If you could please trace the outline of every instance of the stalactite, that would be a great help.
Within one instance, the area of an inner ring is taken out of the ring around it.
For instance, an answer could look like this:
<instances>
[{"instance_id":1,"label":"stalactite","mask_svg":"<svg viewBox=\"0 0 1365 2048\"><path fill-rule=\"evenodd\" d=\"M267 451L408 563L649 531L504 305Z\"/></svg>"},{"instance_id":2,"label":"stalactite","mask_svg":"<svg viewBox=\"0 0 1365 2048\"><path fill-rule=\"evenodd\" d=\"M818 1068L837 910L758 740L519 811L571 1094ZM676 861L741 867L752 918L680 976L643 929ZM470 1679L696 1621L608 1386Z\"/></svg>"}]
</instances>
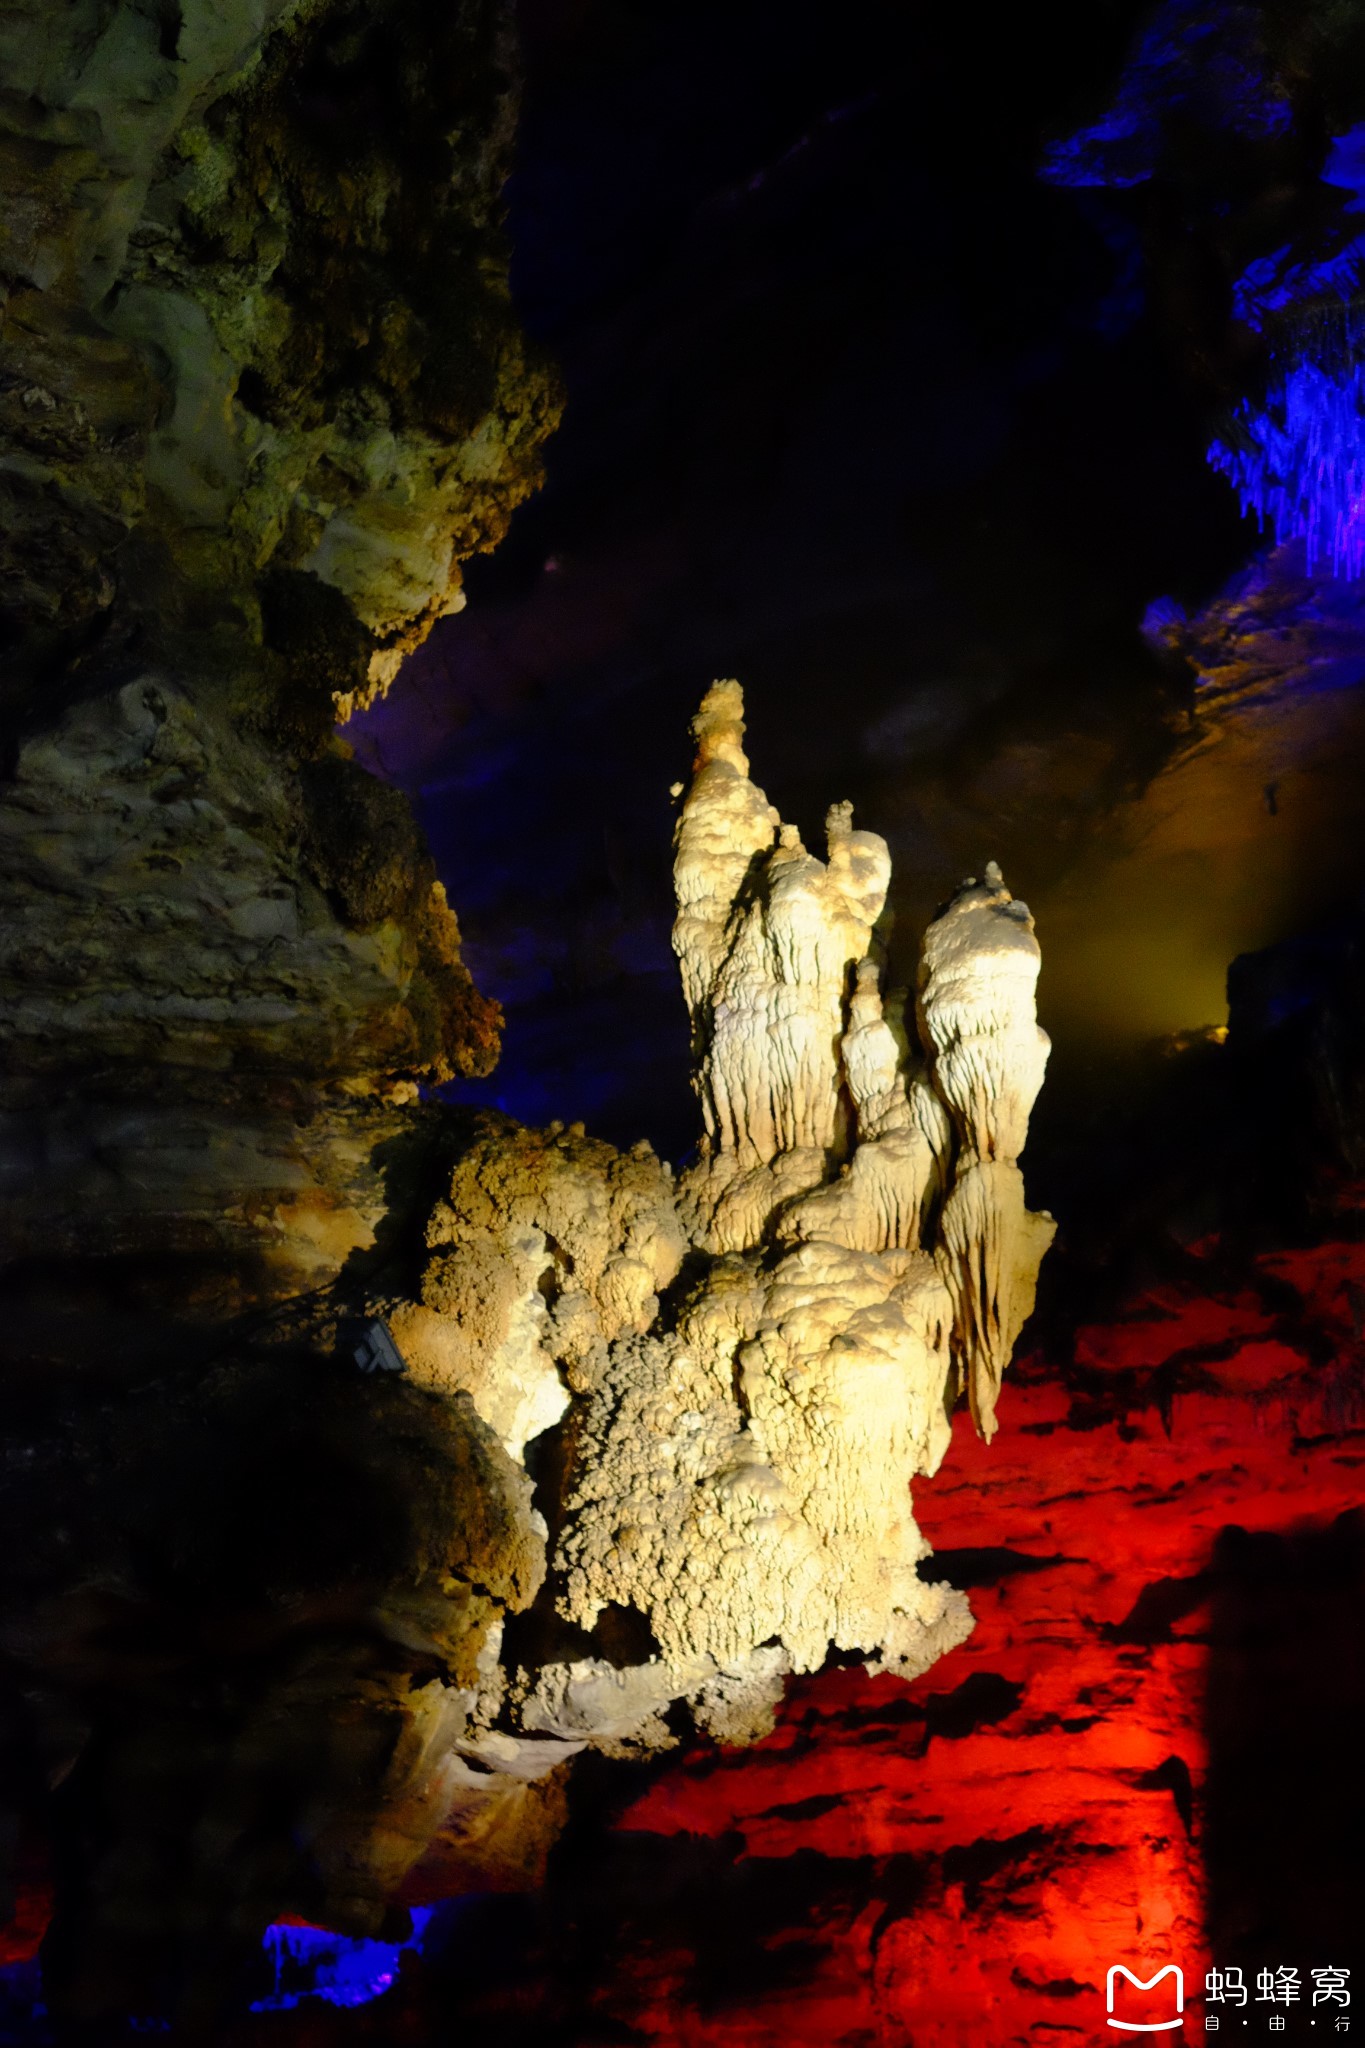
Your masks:
<instances>
[{"instance_id":1,"label":"stalactite","mask_svg":"<svg viewBox=\"0 0 1365 2048\"><path fill-rule=\"evenodd\" d=\"M1261 531L1271 530L1277 542L1302 541L1310 575L1325 561L1334 576L1357 579L1365 568L1365 365L1358 361L1321 361L1306 356L1279 369L1263 404L1244 401L1235 410L1229 431L1210 445L1208 462L1235 487L1243 514L1255 516Z\"/></svg>"}]
</instances>

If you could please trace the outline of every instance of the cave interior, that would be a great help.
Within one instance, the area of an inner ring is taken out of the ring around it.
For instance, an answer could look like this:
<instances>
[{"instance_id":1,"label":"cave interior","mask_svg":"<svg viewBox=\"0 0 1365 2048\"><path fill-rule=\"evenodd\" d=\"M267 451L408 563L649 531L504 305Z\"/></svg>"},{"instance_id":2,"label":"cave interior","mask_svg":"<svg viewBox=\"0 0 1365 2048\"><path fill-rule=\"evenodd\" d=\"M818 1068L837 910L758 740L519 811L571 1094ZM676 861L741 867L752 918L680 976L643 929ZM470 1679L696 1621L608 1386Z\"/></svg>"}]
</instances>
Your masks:
<instances>
[{"instance_id":1,"label":"cave interior","mask_svg":"<svg viewBox=\"0 0 1365 2048\"><path fill-rule=\"evenodd\" d=\"M998 11L786 0L10 0L0 29L0 1985L0 2039L33 2048L170 2040L306 2048L497 2039L514 2048L1027 2048L1132 2035L1321 2041L1352 2031L1365 1942L1365 874L1365 8L1356 0L1123 0Z\"/></svg>"}]
</instances>

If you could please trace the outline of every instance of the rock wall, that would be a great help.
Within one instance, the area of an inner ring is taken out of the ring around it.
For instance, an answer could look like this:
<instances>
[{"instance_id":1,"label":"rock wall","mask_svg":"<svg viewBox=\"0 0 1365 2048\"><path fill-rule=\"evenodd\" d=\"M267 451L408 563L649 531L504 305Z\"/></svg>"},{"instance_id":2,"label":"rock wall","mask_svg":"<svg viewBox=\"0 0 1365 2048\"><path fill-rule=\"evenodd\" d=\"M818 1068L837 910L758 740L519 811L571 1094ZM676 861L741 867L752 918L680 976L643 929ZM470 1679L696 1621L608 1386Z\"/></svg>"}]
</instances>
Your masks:
<instances>
[{"instance_id":1,"label":"rock wall","mask_svg":"<svg viewBox=\"0 0 1365 2048\"><path fill-rule=\"evenodd\" d=\"M374 1932L407 1868L437 1838L452 1868L471 1854L461 1805L473 1785L478 1868L535 1877L558 1794L505 1777L493 1803L455 1746L492 1682L503 1617L532 1600L545 1564L529 1477L469 1402L356 1372L352 1328L317 1309L348 1262L379 1258L422 1177L437 1113L417 1102L422 1086L492 1067L502 1021L463 967L458 926L406 801L361 770L335 727L461 599L460 561L495 542L539 473L558 402L555 375L524 342L511 309L501 215L518 89L510 7L497 0L73 0L20 0L0 21L0 881L0 1356L7 1406L0 1474L0 1807L37 1815L63 1874L44 1970L58 2024L99 2035L129 2013L175 2011L198 2040L264 1921L282 1907Z\"/></svg>"},{"instance_id":2,"label":"rock wall","mask_svg":"<svg viewBox=\"0 0 1365 2048\"><path fill-rule=\"evenodd\" d=\"M328 1283L384 1216L388 1159L420 1082L489 1070L501 1021L462 967L458 927L404 800L359 770L334 725L385 684L435 618L460 606L460 561L500 538L513 506L539 482L539 449L557 414L554 375L526 348L511 310L499 213L517 100L510 12L496 0L433 8L426 0L195 0L160 8L82 0L55 16L37 1L8 10L0 34L0 266L6 285L0 317L0 692L10 733L0 792L0 879L10 911L0 954L2 1299L13 1350L54 1364L83 1347L73 1308L84 1301L104 1336L136 1354L152 1307L214 1318Z\"/></svg>"},{"instance_id":3,"label":"rock wall","mask_svg":"<svg viewBox=\"0 0 1365 2048\"><path fill-rule=\"evenodd\" d=\"M382 685L434 616L459 605L459 560L500 537L512 506L538 481L538 446L554 417L554 381L527 353L510 308L498 211L515 113L515 59L507 9L489 0L436 9L421 0L194 0L162 9L80 0L57 19L37 0L7 10L0 50L0 176L10 197L3 230L5 377L5 604L21 632L46 625L58 641L150 611L161 620L217 602L249 633L261 606L281 610L280 579L303 575L346 600L332 611L355 636L359 690Z\"/></svg>"},{"instance_id":4,"label":"rock wall","mask_svg":"<svg viewBox=\"0 0 1365 2048\"><path fill-rule=\"evenodd\" d=\"M175 2013L188 2038L212 2039L223 2004L242 2000L241 1972L268 1921L289 1912L368 1936L387 1924L394 1894L421 1855L434 1851L458 1870L472 1806L480 1884L535 1881L558 1813L552 1787L535 1792L505 1775L490 1802L486 1769L465 1764L463 1744L492 1686L503 1616L530 1602L545 1572L544 1525L533 1511L531 1482L466 1399L439 1400L391 1376L338 1372L335 1359L296 1348L222 1355L206 1373L160 1378L109 1402L67 1386L56 1419L15 1418L0 1505L0 1636L8 1682L0 1701L3 1793L42 1815L59 1892L44 1955L45 1998L63 2026L111 2040L130 2016ZM514 1854L499 1843L514 1815Z\"/></svg>"}]
</instances>

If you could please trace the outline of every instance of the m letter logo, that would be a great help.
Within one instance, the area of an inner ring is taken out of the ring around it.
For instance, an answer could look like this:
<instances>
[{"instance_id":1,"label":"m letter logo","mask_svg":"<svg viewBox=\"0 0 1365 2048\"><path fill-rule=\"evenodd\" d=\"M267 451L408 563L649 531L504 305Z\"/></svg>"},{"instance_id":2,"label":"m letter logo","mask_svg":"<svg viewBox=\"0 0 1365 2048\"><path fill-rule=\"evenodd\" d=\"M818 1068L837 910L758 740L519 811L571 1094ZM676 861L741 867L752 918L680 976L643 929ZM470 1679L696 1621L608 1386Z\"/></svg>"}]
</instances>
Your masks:
<instances>
[{"instance_id":1,"label":"m letter logo","mask_svg":"<svg viewBox=\"0 0 1365 2048\"><path fill-rule=\"evenodd\" d=\"M1130 2032L1151 2032L1172 2030L1181 2027L1184 2003L1183 1972L1174 1964L1165 1967L1148 1980L1142 1980L1124 1966L1112 1965L1107 1973L1107 2023L1110 2028ZM1116 1979L1123 1977L1137 1991L1150 1992L1166 1977L1174 1978L1174 2016L1160 2019L1140 2021L1113 2017Z\"/></svg>"}]
</instances>

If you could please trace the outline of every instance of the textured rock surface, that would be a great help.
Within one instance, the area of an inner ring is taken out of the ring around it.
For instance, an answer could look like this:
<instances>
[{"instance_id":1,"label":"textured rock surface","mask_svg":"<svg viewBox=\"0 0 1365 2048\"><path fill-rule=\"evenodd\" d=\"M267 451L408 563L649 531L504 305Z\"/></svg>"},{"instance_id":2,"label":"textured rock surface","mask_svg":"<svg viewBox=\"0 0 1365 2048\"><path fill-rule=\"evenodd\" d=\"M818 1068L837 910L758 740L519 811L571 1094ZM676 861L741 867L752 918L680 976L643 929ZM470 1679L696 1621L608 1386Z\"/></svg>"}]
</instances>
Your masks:
<instances>
[{"instance_id":1,"label":"textured rock surface","mask_svg":"<svg viewBox=\"0 0 1365 2048\"><path fill-rule=\"evenodd\" d=\"M458 928L404 799L366 775L331 734L337 715L384 684L436 615L460 603L459 561L495 540L539 475L539 447L555 417L553 378L524 348L509 303L499 207L515 109L514 53L505 9L481 0L434 10L419 0L195 0L167 9L79 0L67 9L17 5L0 24L0 262L7 288L0 320L0 603L6 631L3 696L15 733L0 793L0 880L9 910L0 958L6 1287L18 1348L51 1360L71 1344L74 1299L120 1314L141 1263L160 1262L159 1306L213 1315L327 1283L371 1238L385 1207L385 1155L418 1082L489 1070L501 1022L462 967Z\"/></svg>"},{"instance_id":2,"label":"textured rock surface","mask_svg":"<svg viewBox=\"0 0 1365 2048\"><path fill-rule=\"evenodd\" d=\"M916 1501L942 1571L973 1587L974 1635L910 1688L848 1668L794 1684L767 1741L726 1755L700 1742L657 1764L611 1823L569 1844L532 1926L513 1906L474 1917L465 1939L409 1959L392 1991L362 2012L331 2012L319 2002L254 2021L244 2038L334 2043L425 2040L435 2028L497 2029L521 2048L549 2038L585 2048L625 2030L644 2041L725 2044L917 2041L929 2048L1020 2048L1046 2038L1103 2038L1106 1970L1122 1957L1144 1977L1174 1959L1186 1970L1187 2030L1203 2031L1205 1967L1298 1967L1305 1994L1288 2024L1312 2019L1310 1968L1361 1965L1358 1830L1365 1797L1357 1734L1365 1687L1361 1625L1362 1287L1359 1188L1316 1244L1266 1252L1237 1271L1209 1256L1016 1365L1008 1431L986 1448L960 1418L952 1456ZM15 1919L8 1954L29 1954L44 1922L45 1889L36 1878ZM435 1864L414 1873L413 1900L445 1896Z\"/></svg>"},{"instance_id":3,"label":"textured rock surface","mask_svg":"<svg viewBox=\"0 0 1365 2048\"><path fill-rule=\"evenodd\" d=\"M769 1165L777 1156L837 1149L846 1136L847 1107L838 1062L850 966L863 958L884 905L890 865L885 843L872 834L853 831L848 806L835 806L827 819L828 862L807 855L794 826L784 826L747 774L739 685L729 682L713 686L696 721L697 769L679 824L674 878L680 908L674 936L691 1018L698 1090L710 1147L742 1170Z\"/></svg>"},{"instance_id":4,"label":"textured rock surface","mask_svg":"<svg viewBox=\"0 0 1365 2048\"><path fill-rule=\"evenodd\" d=\"M315 765L343 801L353 788L378 829L352 840L339 863L295 778L178 681L146 675L74 706L54 729L25 741L0 800L0 857L9 905L0 947L0 1041L4 1054L4 1233L7 1256L96 1260L150 1252L219 1261L221 1275L200 1274L199 1307L233 1307L330 1278L350 1250L370 1243L385 1200L374 1150L399 1132L416 1073L438 1079L487 1065L497 1050L497 1011L478 996L460 960L458 928L405 806L335 753Z\"/></svg>"},{"instance_id":5,"label":"textured rock surface","mask_svg":"<svg viewBox=\"0 0 1365 2048\"><path fill-rule=\"evenodd\" d=\"M275 1912L313 1913L360 1934L379 1930L392 1895L439 1829L448 1856L477 1777L462 1761L463 1746L487 1712L503 1616L532 1600L544 1571L544 1528L531 1509L531 1483L464 1399L443 1400L391 1379L338 1373L334 1360L278 1352L223 1360L207 1375L163 1381L111 1404L68 1399L60 1425L34 1437L2 1492L4 1656L26 1681L13 1705L62 1793L50 1812L59 1861L74 1879L63 1890L46 1955L47 1998L69 2023L179 2004L186 2025L207 2023L240 1958Z\"/></svg>"},{"instance_id":6,"label":"textured rock surface","mask_svg":"<svg viewBox=\"0 0 1365 2048\"><path fill-rule=\"evenodd\" d=\"M1052 1222L1026 1212L1017 1160L1048 1048L1032 1014L1039 956L1030 918L993 872L955 897L927 937L920 997L932 1065L906 1040L904 994L882 1000L875 935L891 867L885 843L833 807L826 863L808 855L747 776L739 686L714 685L696 721L698 764L677 828L677 949L694 1031L695 1076L706 1128L700 1159L676 1181L645 1146L626 1157L572 1129L536 1134L493 1120L460 1161L429 1223L420 1299L385 1304L389 1328L415 1378L468 1393L511 1451L558 1424L533 1450L552 1530L552 1567L535 1631L510 1642L506 1729L566 1745L651 1746L674 1739L662 1713L681 1698L714 1734L741 1741L766 1727L786 1673L819 1668L833 1646L908 1676L925 1669L971 1627L965 1600L916 1571L926 1549L911 1512L909 1483L942 1460L958 1389L969 1385L977 1423L989 1434L1000 1373L1026 1314Z\"/></svg>"},{"instance_id":7,"label":"textured rock surface","mask_svg":"<svg viewBox=\"0 0 1365 2048\"><path fill-rule=\"evenodd\" d=\"M11 7L4 22L0 174L11 197L4 228L7 460L4 473L7 606L23 626L46 619L63 634L141 596L150 572L229 596L249 617L262 567L314 576L344 596L365 644L362 687L384 680L433 616L459 602L458 559L499 537L511 507L538 480L537 448L554 410L546 372L528 362L508 302L498 208L514 109L511 44L504 10L480 1L436 12L414 0L363 8L349 0L195 0L169 11L82 0L54 21L44 5Z\"/></svg>"},{"instance_id":8,"label":"textured rock surface","mask_svg":"<svg viewBox=\"0 0 1365 2048\"><path fill-rule=\"evenodd\" d=\"M879 1256L820 1242L801 1246L764 1274L759 1256L724 1258L681 1310L676 1336L618 1348L588 1407L570 1526L557 1554L568 1576L563 1611L586 1628L611 1601L639 1606L680 1680L698 1656L725 1673L743 1668L757 1647L778 1640L796 1670L822 1664L830 1646L878 1652L913 1669L928 1662L969 1624L960 1601L919 1583L914 1566L923 1548L909 1508L908 1479L937 1462L949 1305L931 1260L921 1255Z\"/></svg>"},{"instance_id":9,"label":"textured rock surface","mask_svg":"<svg viewBox=\"0 0 1365 2048\"><path fill-rule=\"evenodd\" d=\"M624 1334L643 1335L658 1313L658 1293L675 1279L686 1244L673 1209L671 1183L646 1145L628 1156L585 1136L581 1125L537 1133L492 1117L455 1167L448 1190L426 1224L427 1257L419 1302L399 1301L390 1309L389 1324L414 1379L438 1389L465 1391L518 1458L527 1442L556 1423L611 1344Z\"/></svg>"},{"instance_id":10,"label":"textured rock surface","mask_svg":"<svg viewBox=\"0 0 1365 2048\"><path fill-rule=\"evenodd\" d=\"M431 1204L426 1148L440 1113L417 1105L420 1085L491 1068L502 1021L463 967L458 927L406 800L362 771L333 727L460 598L460 560L494 543L531 487L556 404L552 377L524 346L510 307L500 210L517 95L509 10L492 0L191 0L20 2L0 20L0 689L8 735L0 777L0 1292L5 1380L0 1801L41 1805L67 1879L47 1955L48 2001L62 2024L102 2034L115 2015L177 2008L194 2038L279 1902L372 1932L424 1848L533 1877L560 1808L549 1772L504 1773L497 1800L459 1748L495 1711L502 1620L534 1599L545 1561L530 1479L504 1448L545 1423L534 1385L489 1428L450 1373L429 1391L347 1369L365 1332L320 1302L348 1262L382 1258L399 1219Z\"/></svg>"},{"instance_id":11,"label":"textured rock surface","mask_svg":"<svg viewBox=\"0 0 1365 2048\"><path fill-rule=\"evenodd\" d=\"M932 1054L933 1084L950 1107L960 1142L956 1176L942 1213L944 1269L955 1302L957 1343L976 1425L988 1439L994 1433L994 1414L1001 1376L1033 1304L1038 1267L1053 1235L1052 1219L1028 1213L1017 1161L1046 1064L1049 1042L1036 1023L1033 1000L1040 958L1027 906L1010 898L993 863L982 884L966 886L926 935L920 994L920 1017Z\"/></svg>"}]
</instances>

